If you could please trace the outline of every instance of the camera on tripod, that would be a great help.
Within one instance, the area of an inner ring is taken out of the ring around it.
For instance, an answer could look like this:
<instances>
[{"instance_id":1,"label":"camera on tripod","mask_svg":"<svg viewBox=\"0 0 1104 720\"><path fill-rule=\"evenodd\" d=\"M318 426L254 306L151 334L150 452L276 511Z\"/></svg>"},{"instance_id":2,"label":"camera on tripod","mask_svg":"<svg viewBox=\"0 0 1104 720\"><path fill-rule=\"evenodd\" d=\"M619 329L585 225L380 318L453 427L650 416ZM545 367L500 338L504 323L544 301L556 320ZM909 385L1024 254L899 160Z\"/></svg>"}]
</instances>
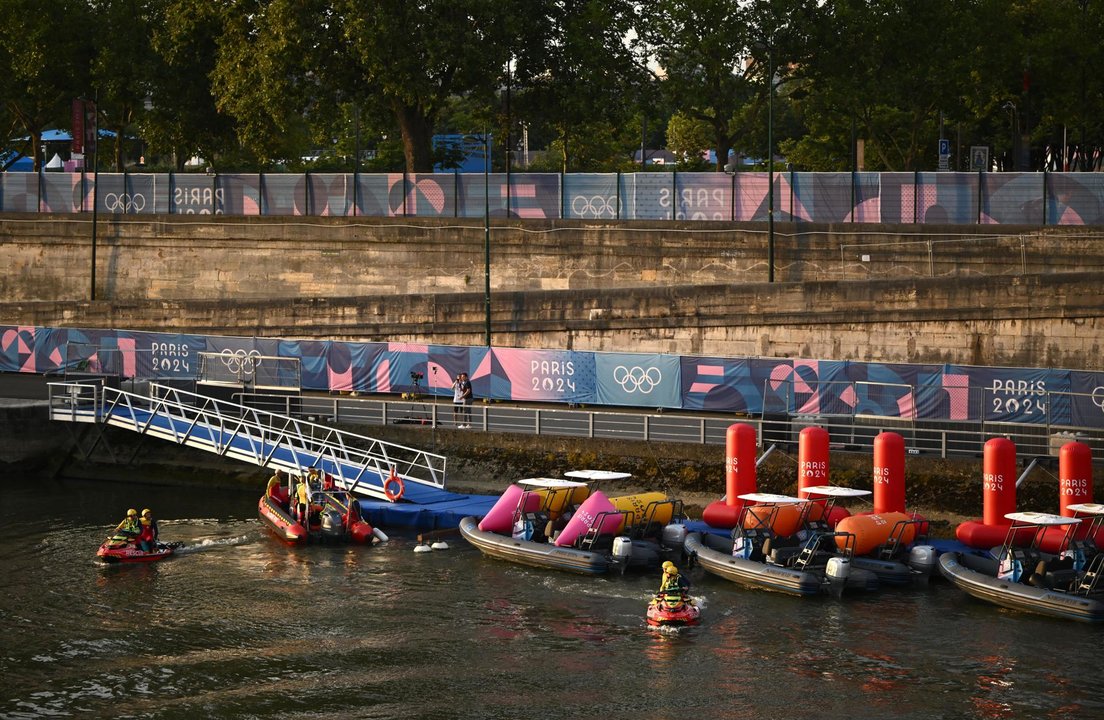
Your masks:
<instances>
[{"instance_id":1,"label":"camera on tripod","mask_svg":"<svg viewBox=\"0 0 1104 720\"><path fill-rule=\"evenodd\" d=\"M424 374L416 371L411 371L410 374L412 381L417 382L424 378Z\"/></svg>"}]
</instances>

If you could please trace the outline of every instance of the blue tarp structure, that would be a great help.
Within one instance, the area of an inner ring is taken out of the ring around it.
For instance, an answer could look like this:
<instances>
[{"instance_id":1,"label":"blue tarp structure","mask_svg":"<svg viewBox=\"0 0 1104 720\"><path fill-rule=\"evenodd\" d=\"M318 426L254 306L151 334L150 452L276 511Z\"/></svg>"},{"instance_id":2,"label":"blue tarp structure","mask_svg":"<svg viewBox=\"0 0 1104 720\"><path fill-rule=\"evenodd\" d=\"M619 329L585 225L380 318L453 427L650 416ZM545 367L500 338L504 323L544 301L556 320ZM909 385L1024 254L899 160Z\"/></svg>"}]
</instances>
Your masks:
<instances>
[{"instance_id":1,"label":"blue tarp structure","mask_svg":"<svg viewBox=\"0 0 1104 720\"><path fill-rule=\"evenodd\" d=\"M0 168L10 172L32 172L34 168L33 158L19 153L12 148L0 153ZM41 135L41 142L46 143L71 142L72 134L66 130L51 129L43 131ZM114 138L116 134L112 131L100 129L98 134L102 138ZM25 136L20 138L14 138L9 142L28 142L31 137ZM13 155L18 157L11 165L7 164Z\"/></svg>"},{"instance_id":2,"label":"blue tarp structure","mask_svg":"<svg viewBox=\"0 0 1104 720\"><path fill-rule=\"evenodd\" d=\"M385 501L360 498L358 502L362 514L371 524L386 528L400 527L424 530L455 529L461 520L465 516L484 517L498 499L498 496L463 495L437 490L438 499L418 504L405 502L393 503Z\"/></svg>"}]
</instances>

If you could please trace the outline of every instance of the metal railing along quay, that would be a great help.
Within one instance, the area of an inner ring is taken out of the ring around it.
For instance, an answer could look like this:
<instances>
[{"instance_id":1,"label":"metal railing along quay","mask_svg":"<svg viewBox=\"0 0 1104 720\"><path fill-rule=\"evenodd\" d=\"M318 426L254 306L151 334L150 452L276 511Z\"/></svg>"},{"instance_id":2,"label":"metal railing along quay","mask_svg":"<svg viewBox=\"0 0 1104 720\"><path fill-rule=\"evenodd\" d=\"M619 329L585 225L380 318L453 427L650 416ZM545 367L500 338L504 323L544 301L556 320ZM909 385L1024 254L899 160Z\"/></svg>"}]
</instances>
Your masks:
<instances>
[{"instance_id":1,"label":"metal railing along quay","mask_svg":"<svg viewBox=\"0 0 1104 720\"><path fill-rule=\"evenodd\" d=\"M1056 457L1063 444L1075 440L1089 445L1095 458L1104 457L1104 429L1011 423L908 419L861 415L824 415L767 413L761 416L712 413L660 412L648 410L571 408L495 403L475 404L472 408L471 430L562 437L724 445L727 427L740 421L756 427L762 448L772 444L796 446L802 428L816 425L829 431L831 447L837 451L871 453L875 436L886 430L902 434L909 454L943 458L981 456L985 442L997 436L1013 440L1021 457ZM415 399L366 398L345 396L277 395L246 393L234 396L241 404L322 423L357 425L415 425L429 428L458 429L451 402Z\"/></svg>"}]
</instances>

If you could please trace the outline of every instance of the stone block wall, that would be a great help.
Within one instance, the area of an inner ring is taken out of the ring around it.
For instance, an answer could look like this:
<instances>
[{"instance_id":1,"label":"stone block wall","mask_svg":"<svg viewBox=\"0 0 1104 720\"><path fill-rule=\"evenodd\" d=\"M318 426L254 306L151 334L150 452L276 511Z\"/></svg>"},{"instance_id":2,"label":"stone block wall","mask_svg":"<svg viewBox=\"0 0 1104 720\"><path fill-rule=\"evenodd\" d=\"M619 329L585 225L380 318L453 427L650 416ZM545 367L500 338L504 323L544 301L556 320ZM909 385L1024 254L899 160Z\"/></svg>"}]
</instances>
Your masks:
<instances>
[{"instance_id":1,"label":"stone block wall","mask_svg":"<svg viewBox=\"0 0 1104 720\"><path fill-rule=\"evenodd\" d=\"M767 232L763 224L540 221L497 225L492 228L492 328L494 345L737 356L784 356L828 359L1101 369L1104 352L1104 229L1069 228L821 226L776 224L776 284L765 283ZM91 223L81 216L0 216L0 324L118 328L230 335L483 344L486 311L483 298L484 232L482 221L340 218L213 218L201 216L111 217L97 227L97 302L89 303Z\"/></svg>"}]
</instances>

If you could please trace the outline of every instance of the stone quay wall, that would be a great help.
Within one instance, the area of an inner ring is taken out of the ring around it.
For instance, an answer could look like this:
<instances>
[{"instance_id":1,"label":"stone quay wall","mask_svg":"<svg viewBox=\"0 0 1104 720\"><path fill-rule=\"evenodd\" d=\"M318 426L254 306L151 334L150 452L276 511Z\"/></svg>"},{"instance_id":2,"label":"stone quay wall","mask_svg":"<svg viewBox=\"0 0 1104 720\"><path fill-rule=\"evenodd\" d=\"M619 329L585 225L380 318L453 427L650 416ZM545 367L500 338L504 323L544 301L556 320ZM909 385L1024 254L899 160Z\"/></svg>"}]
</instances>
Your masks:
<instances>
[{"instance_id":1,"label":"stone quay wall","mask_svg":"<svg viewBox=\"0 0 1104 720\"><path fill-rule=\"evenodd\" d=\"M795 356L827 359L1102 369L1104 327L1104 228L966 227L775 224L775 284L765 282L768 235L765 224L584 221L494 221L488 232L482 219L160 216L108 216L96 228L96 302L89 302L92 231L90 216L0 215L0 323L277 337L399 341L475 345L485 342L484 243L490 238L492 339L493 345L737 356Z\"/></svg>"}]
</instances>

